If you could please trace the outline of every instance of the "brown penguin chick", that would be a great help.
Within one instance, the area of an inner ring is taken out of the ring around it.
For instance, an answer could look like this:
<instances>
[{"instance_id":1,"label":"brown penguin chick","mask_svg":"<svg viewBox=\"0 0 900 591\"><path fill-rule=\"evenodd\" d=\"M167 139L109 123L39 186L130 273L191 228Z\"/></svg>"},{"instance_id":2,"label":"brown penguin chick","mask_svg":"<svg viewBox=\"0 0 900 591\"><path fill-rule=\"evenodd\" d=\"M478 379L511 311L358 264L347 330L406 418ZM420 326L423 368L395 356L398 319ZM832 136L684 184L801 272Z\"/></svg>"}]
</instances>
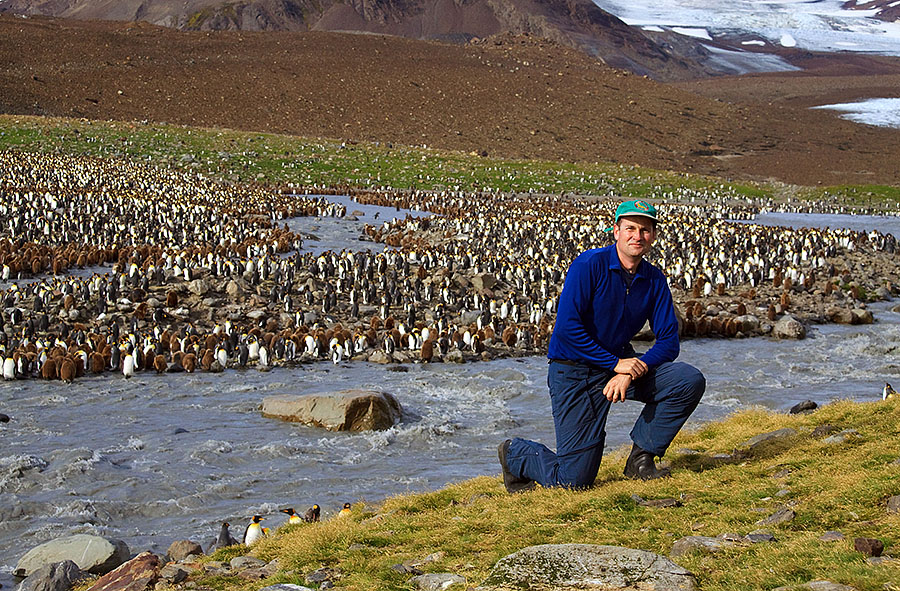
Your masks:
<instances>
[{"instance_id":1,"label":"brown penguin chick","mask_svg":"<svg viewBox=\"0 0 900 591\"><path fill-rule=\"evenodd\" d=\"M75 367L75 378L83 377L85 373L85 358L80 351L78 353L71 357Z\"/></svg>"},{"instance_id":2,"label":"brown penguin chick","mask_svg":"<svg viewBox=\"0 0 900 591\"><path fill-rule=\"evenodd\" d=\"M384 321L384 329L389 331L393 329L395 325L395 320L392 316L388 316Z\"/></svg>"},{"instance_id":3,"label":"brown penguin chick","mask_svg":"<svg viewBox=\"0 0 900 591\"><path fill-rule=\"evenodd\" d=\"M434 345L433 340L429 339L429 340L424 341L421 350L421 360L426 363L431 362L434 356Z\"/></svg>"},{"instance_id":4,"label":"brown penguin chick","mask_svg":"<svg viewBox=\"0 0 900 591\"><path fill-rule=\"evenodd\" d=\"M41 374L42 378L48 380L57 379L57 365L55 357L48 357L44 363L41 368Z\"/></svg>"},{"instance_id":5,"label":"brown penguin chick","mask_svg":"<svg viewBox=\"0 0 900 591\"><path fill-rule=\"evenodd\" d=\"M164 355L160 354L155 356L153 362L153 366L157 373L164 373L168 367Z\"/></svg>"},{"instance_id":6,"label":"brown penguin chick","mask_svg":"<svg viewBox=\"0 0 900 591\"><path fill-rule=\"evenodd\" d=\"M493 339L495 336L495 330L489 325L483 329L482 333L481 333L484 339ZM505 333L508 329L504 330L504 334Z\"/></svg>"},{"instance_id":7,"label":"brown penguin chick","mask_svg":"<svg viewBox=\"0 0 900 591\"><path fill-rule=\"evenodd\" d=\"M133 317L140 321L145 320L148 313L149 307L147 303L143 301L134 309L133 313Z\"/></svg>"},{"instance_id":8,"label":"brown penguin chick","mask_svg":"<svg viewBox=\"0 0 900 591\"><path fill-rule=\"evenodd\" d=\"M169 344L169 349L173 354L181 351L181 341L178 339L177 334L173 334L170 339Z\"/></svg>"},{"instance_id":9,"label":"brown penguin chick","mask_svg":"<svg viewBox=\"0 0 900 591\"><path fill-rule=\"evenodd\" d=\"M171 308L176 308L178 305L178 295L177 291L173 290L169 290L166 297L166 307Z\"/></svg>"},{"instance_id":10,"label":"brown penguin chick","mask_svg":"<svg viewBox=\"0 0 900 591\"><path fill-rule=\"evenodd\" d=\"M93 352L90 357L90 371L95 374L103 373L106 365L106 360L101 352Z\"/></svg>"},{"instance_id":11,"label":"brown penguin chick","mask_svg":"<svg viewBox=\"0 0 900 591\"><path fill-rule=\"evenodd\" d=\"M214 350L218 344L218 340L217 336L213 334L206 335L204 342L204 348L207 349Z\"/></svg>"},{"instance_id":12,"label":"brown penguin chick","mask_svg":"<svg viewBox=\"0 0 900 591\"><path fill-rule=\"evenodd\" d=\"M516 326L512 325L506 328L502 333L501 340L509 347L514 347L517 341L517 331Z\"/></svg>"},{"instance_id":13,"label":"brown penguin chick","mask_svg":"<svg viewBox=\"0 0 900 591\"><path fill-rule=\"evenodd\" d=\"M381 318L376 315L373 315L370 320L370 328L376 331L380 329L382 324Z\"/></svg>"},{"instance_id":14,"label":"brown penguin chick","mask_svg":"<svg viewBox=\"0 0 900 591\"><path fill-rule=\"evenodd\" d=\"M64 357L59 365L59 379L68 384L72 383L75 377L76 370L74 361L68 357Z\"/></svg>"},{"instance_id":15,"label":"brown penguin chick","mask_svg":"<svg viewBox=\"0 0 900 591\"><path fill-rule=\"evenodd\" d=\"M181 362L182 366L187 373L192 373L195 371L197 364L197 359L195 353L187 353L182 357Z\"/></svg>"},{"instance_id":16,"label":"brown penguin chick","mask_svg":"<svg viewBox=\"0 0 900 591\"><path fill-rule=\"evenodd\" d=\"M63 299L63 306L66 311L70 311L75 305L75 300L73 294L67 294Z\"/></svg>"},{"instance_id":17,"label":"brown penguin chick","mask_svg":"<svg viewBox=\"0 0 900 591\"><path fill-rule=\"evenodd\" d=\"M215 355L213 349L204 349L202 352L200 364L201 369L205 371L209 371L215 361Z\"/></svg>"}]
</instances>

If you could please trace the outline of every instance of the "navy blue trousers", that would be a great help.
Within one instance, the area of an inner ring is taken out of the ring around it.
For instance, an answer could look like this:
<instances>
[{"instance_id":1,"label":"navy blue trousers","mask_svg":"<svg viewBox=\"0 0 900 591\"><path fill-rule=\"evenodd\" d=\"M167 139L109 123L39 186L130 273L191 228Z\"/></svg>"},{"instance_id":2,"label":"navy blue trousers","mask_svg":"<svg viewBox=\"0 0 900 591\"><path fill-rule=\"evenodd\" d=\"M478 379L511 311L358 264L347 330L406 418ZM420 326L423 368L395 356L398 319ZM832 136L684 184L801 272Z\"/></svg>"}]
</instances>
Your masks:
<instances>
[{"instance_id":1,"label":"navy blue trousers","mask_svg":"<svg viewBox=\"0 0 900 591\"><path fill-rule=\"evenodd\" d=\"M606 434L606 423L611 404L603 393L604 386L615 374L610 370L579 365L575 366L551 361L548 370L548 383L555 427L557 449L555 453L542 444L519 438L512 439L507 455L507 467L516 477L533 479L544 487L557 486L575 488L588 487L594 483L602 458ZM685 363L672 362L662 364L631 384L625 399L641 401L645 405L631 432L631 438L639 447L661 457L695 408L705 391L705 378L699 370Z\"/></svg>"}]
</instances>

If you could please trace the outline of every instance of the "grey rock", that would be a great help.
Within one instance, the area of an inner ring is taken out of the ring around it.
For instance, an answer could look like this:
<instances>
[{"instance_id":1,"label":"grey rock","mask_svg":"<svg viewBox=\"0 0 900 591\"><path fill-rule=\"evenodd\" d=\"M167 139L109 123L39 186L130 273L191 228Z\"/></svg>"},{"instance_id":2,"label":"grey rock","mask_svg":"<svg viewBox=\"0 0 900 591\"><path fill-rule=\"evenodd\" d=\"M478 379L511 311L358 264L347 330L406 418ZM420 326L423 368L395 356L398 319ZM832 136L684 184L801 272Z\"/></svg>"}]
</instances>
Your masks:
<instances>
[{"instance_id":1,"label":"grey rock","mask_svg":"<svg viewBox=\"0 0 900 591\"><path fill-rule=\"evenodd\" d=\"M733 544L723 539L704 536L686 536L681 538L674 543L670 553L671 557L677 557L697 551L710 554L719 552Z\"/></svg>"},{"instance_id":2,"label":"grey rock","mask_svg":"<svg viewBox=\"0 0 900 591\"><path fill-rule=\"evenodd\" d=\"M465 362L464 356L461 350L453 349L447 353L444 357L444 361L450 363L457 363L461 364Z\"/></svg>"},{"instance_id":3,"label":"grey rock","mask_svg":"<svg viewBox=\"0 0 900 591\"><path fill-rule=\"evenodd\" d=\"M847 538L841 532L835 531L826 531L823 535L819 537L820 541L828 542L841 541Z\"/></svg>"},{"instance_id":4,"label":"grey rock","mask_svg":"<svg viewBox=\"0 0 900 591\"><path fill-rule=\"evenodd\" d=\"M122 541L89 534L76 534L47 542L29 550L18 562L14 571L15 576L27 576L42 566L66 560L73 560L80 569L94 574L106 574L128 560L130 552L126 544Z\"/></svg>"},{"instance_id":5,"label":"grey rock","mask_svg":"<svg viewBox=\"0 0 900 591\"><path fill-rule=\"evenodd\" d=\"M202 555L203 551L201 545L189 540L178 540L171 543L166 553L170 561L178 562L190 555Z\"/></svg>"},{"instance_id":6,"label":"grey rock","mask_svg":"<svg viewBox=\"0 0 900 591\"><path fill-rule=\"evenodd\" d=\"M307 583L320 584L326 581L332 581L338 577L338 573L332 568L324 567L316 570L306 575L305 580Z\"/></svg>"},{"instance_id":7,"label":"grey rock","mask_svg":"<svg viewBox=\"0 0 900 591\"><path fill-rule=\"evenodd\" d=\"M247 318L256 322L266 317L268 311L259 309L257 310L252 310L246 314Z\"/></svg>"},{"instance_id":8,"label":"grey rock","mask_svg":"<svg viewBox=\"0 0 900 591\"><path fill-rule=\"evenodd\" d=\"M894 495L888 499L886 508L888 513L895 513L900 512L900 495Z\"/></svg>"},{"instance_id":9,"label":"grey rock","mask_svg":"<svg viewBox=\"0 0 900 591\"><path fill-rule=\"evenodd\" d=\"M203 296L210 291L210 285L206 280L202 279L195 279L189 283L188 288L190 292L198 296Z\"/></svg>"},{"instance_id":10,"label":"grey rock","mask_svg":"<svg viewBox=\"0 0 900 591\"><path fill-rule=\"evenodd\" d=\"M391 565L390 569L403 574L410 574L418 576L424 574L421 570L414 566L401 563Z\"/></svg>"},{"instance_id":11,"label":"grey rock","mask_svg":"<svg viewBox=\"0 0 900 591\"><path fill-rule=\"evenodd\" d=\"M756 522L757 525L776 525L788 522L792 520L796 517L796 513L792 510L788 508L782 508L767 517Z\"/></svg>"},{"instance_id":12,"label":"grey rock","mask_svg":"<svg viewBox=\"0 0 900 591\"><path fill-rule=\"evenodd\" d=\"M315 591L308 587L294 584L284 583L264 587L258 591Z\"/></svg>"},{"instance_id":13,"label":"grey rock","mask_svg":"<svg viewBox=\"0 0 900 591\"><path fill-rule=\"evenodd\" d=\"M783 315L775 324L772 333L776 338L783 339L788 339L799 340L806 337L806 328L799 319L791 315Z\"/></svg>"},{"instance_id":14,"label":"grey rock","mask_svg":"<svg viewBox=\"0 0 900 591\"><path fill-rule=\"evenodd\" d=\"M266 564L264 561L250 556L239 556L230 560L229 564L232 570L239 570L251 568L263 568Z\"/></svg>"},{"instance_id":15,"label":"grey rock","mask_svg":"<svg viewBox=\"0 0 900 591\"><path fill-rule=\"evenodd\" d=\"M317 426L333 431L355 431L384 430L390 428L402 418L402 409L395 397L388 393L370 390L346 390L337 392L308 395L282 395L266 397L262 405L262 413L264 417L275 418Z\"/></svg>"},{"instance_id":16,"label":"grey rock","mask_svg":"<svg viewBox=\"0 0 900 591\"><path fill-rule=\"evenodd\" d=\"M539 588L546 591L591 588L600 589L639 588L643 589L692 591L698 589L693 574L663 556L645 551L613 546L582 544L532 546L502 558L494 567L488 577L478 589L485 591L530 588Z\"/></svg>"},{"instance_id":17,"label":"grey rock","mask_svg":"<svg viewBox=\"0 0 900 591\"><path fill-rule=\"evenodd\" d=\"M815 580L801 585L795 585L780 587L773 590L774 591L858 591L853 587L824 580Z\"/></svg>"},{"instance_id":18,"label":"grey rock","mask_svg":"<svg viewBox=\"0 0 900 591\"><path fill-rule=\"evenodd\" d=\"M818 425L812 432L811 436L815 438L822 438L826 436L830 435L840 429L836 426L830 424Z\"/></svg>"},{"instance_id":19,"label":"grey rock","mask_svg":"<svg viewBox=\"0 0 900 591\"><path fill-rule=\"evenodd\" d=\"M238 297L243 294L243 290L237 281L231 280L226 285L225 289L225 293L230 297L234 298Z\"/></svg>"},{"instance_id":20,"label":"grey rock","mask_svg":"<svg viewBox=\"0 0 900 591\"><path fill-rule=\"evenodd\" d=\"M891 556L885 555L879 556L874 556L867 558L867 563L874 565L880 565L888 563L894 563L897 559ZM889 586L884 588L887 590L890 590Z\"/></svg>"},{"instance_id":21,"label":"grey rock","mask_svg":"<svg viewBox=\"0 0 900 591\"><path fill-rule=\"evenodd\" d=\"M369 362L379 364L385 365L393 362L393 359L389 353L379 349L374 351L369 355L368 360Z\"/></svg>"},{"instance_id":22,"label":"grey rock","mask_svg":"<svg viewBox=\"0 0 900 591\"><path fill-rule=\"evenodd\" d=\"M307 325L311 325L315 324L318 320L318 314L314 311L306 311L303 315L303 322Z\"/></svg>"},{"instance_id":23,"label":"grey rock","mask_svg":"<svg viewBox=\"0 0 900 591\"><path fill-rule=\"evenodd\" d=\"M854 429L847 429L835 434L829 436L822 440L825 444L839 444L854 440L860 437L860 433Z\"/></svg>"},{"instance_id":24,"label":"grey rock","mask_svg":"<svg viewBox=\"0 0 900 591\"><path fill-rule=\"evenodd\" d=\"M188 577L189 573L188 571L174 564L168 564L160 569L160 578L172 584L177 584L183 582Z\"/></svg>"},{"instance_id":25,"label":"grey rock","mask_svg":"<svg viewBox=\"0 0 900 591\"><path fill-rule=\"evenodd\" d=\"M756 531L748 533L744 539L751 543L769 543L777 541L774 535L769 532L761 531Z\"/></svg>"},{"instance_id":26,"label":"grey rock","mask_svg":"<svg viewBox=\"0 0 900 591\"><path fill-rule=\"evenodd\" d=\"M751 314L746 314L735 318L735 320L738 324L738 330L746 334L754 333L760 329L760 322L759 318Z\"/></svg>"},{"instance_id":27,"label":"grey rock","mask_svg":"<svg viewBox=\"0 0 900 591\"><path fill-rule=\"evenodd\" d=\"M413 577L410 581L416 588L425 591L442 591L456 585L466 585L466 579L462 576L450 573L428 573Z\"/></svg>"},{"instance_id":28,"label":"grey rock","mask_svg":"<svg viewBox=\"0 0 900 591\"><path fill-rule=\"evenodd\" d=\"M855 318L853 324L871 324L875 321L872 313L870 310L858 308L854 308L852 312Z\"/></svg>"},{"instance_id":29,"label":"grey rock","mask_svg":"<svg viewBox=\"0 0 900 591\"><path fill-rule=\"evenodd\" d=\"M71 559L43 566L35 571L19 585L17 591L68 591L80 580L87 575Z\"/></svg>"},{"instance_id":30,"label":"grey rock","mask_svg":"<svg viewBox=\"0 0 900 591\"><path fill-rule=\"evenodd\" d=\"M743 448L756 449L766 444L775 442L785 440L797 435L797 431L791 428L785 428L774 431L758 435L751 438L744 442L741 446Z\"/></svg>"},{"instance_id":31,"label":"grey rock","mask_svg":"<svg viewBox=\"0 0 900 591\"><path fill-rule=\"evenodd\" d=\"M497 279L496 276L490 273L481 273L473 276L471 280L472 286L479 291L492 290L497 283Z\"/></svg>"},{"instance_id":32,"label":"grey rock","mask_svg":"<svg viewBox=\"0 0 900 591\"><path fill-rule=\"evenodd\" d=\"M806 413L810 412L814 410L818 407L817 403L811 400L807 400L793 406L790 410L790 414L795 414Z\"/></svg>"}]
</instances>

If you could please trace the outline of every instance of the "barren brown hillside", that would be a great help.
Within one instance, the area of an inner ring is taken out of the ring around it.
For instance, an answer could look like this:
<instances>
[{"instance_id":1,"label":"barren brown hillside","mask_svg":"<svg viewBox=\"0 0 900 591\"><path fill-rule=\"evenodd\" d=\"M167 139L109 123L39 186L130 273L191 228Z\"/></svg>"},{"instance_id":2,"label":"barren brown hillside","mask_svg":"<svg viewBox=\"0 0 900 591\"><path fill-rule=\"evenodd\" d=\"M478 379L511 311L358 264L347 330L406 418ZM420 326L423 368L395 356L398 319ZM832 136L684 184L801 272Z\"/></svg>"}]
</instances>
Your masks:
<instances>
[{"instance_id":1,"label":"barren brown hillside","mask_svg":"<svg viewBox=\"0 0 900 591\"><path fill-rule=\"evenodd\" d=\"M28 19L0 16L0 112L106 119L147 120L356 140L373 140L488 153L501 156L582 161L606 160L735 177L774 178L801 184L876 183L900 184L900 132L847 123L826 112L766 104L740 105L702 96L603 66L583 54L546 41L509 37L460 46L381 36L320 33L181 32L146 25Z\"/></svg>"}]
</instances>

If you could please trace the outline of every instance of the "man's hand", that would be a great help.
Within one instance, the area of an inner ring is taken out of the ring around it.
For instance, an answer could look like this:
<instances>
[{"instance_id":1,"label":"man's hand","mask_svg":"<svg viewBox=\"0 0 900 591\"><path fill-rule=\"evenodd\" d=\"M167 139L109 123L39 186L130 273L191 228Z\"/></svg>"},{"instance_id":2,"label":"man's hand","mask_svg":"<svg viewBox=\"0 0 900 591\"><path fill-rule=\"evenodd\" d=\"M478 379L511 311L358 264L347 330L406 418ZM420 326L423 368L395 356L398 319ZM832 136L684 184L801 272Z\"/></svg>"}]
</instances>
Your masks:
<instances>
[{"instance_id":1,"label":"man's hand","mask_svg":"<svg viewBox=\"0 0 900 591\"><path fill-rule=\"evenodd\" d=\"M604 388L603 393L609 401L613 403L623 401L626 399L626 392L632 381L631 375L625 374L617 374L610 379Z\"/></svg>"},{"instance_id":2,"label":"man's hand","mask_svg":"<svg viewBox=\"0 0 900 591\"><path fill-rule=\"evenodd\" d=\"M648 367L640 358L623 358L619 360L614 369L617 374L627 375L634 379L638 379L647 373Z\"/></svg>"}]
</instances>

